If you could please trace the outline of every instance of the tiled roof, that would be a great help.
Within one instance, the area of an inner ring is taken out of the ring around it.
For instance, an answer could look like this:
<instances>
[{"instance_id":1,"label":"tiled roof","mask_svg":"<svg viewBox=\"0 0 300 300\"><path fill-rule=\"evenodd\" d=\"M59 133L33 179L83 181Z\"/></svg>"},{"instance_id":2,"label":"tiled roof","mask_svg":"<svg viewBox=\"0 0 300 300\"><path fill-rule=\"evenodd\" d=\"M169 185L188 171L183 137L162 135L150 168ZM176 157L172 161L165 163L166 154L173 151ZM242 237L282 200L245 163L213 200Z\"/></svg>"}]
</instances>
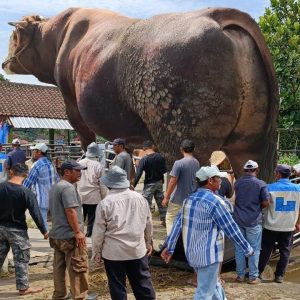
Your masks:
<instances>
[{"instance_id":1,"label":"tiled roof","mask_svg":"<svg viewBox=\"0 0 300 300\"><path fill-rule=\"evenodd\" d=\"M12 116L44 118L67 119L64 102L61 94L58 88L54 87L24 84L8 82L0 82L0 115Z\"/></svg>"}]
</instances>

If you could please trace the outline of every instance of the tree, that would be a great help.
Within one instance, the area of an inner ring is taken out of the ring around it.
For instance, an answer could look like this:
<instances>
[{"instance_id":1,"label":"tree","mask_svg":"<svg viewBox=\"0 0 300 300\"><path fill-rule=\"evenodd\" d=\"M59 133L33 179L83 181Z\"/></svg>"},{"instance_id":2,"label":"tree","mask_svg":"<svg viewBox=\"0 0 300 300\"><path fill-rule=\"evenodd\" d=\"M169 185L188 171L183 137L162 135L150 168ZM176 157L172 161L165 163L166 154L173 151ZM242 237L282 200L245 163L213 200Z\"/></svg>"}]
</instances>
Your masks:
<instances>
[{"instance_id":1,"label":"tree","mask_svg":"<svg viewBox=\"0 0 300 300\"><path fill-rule=\"evenodd\" d=\"M300 16L300 0L271 0L271 6L265 10L265 14L259 20L259 25L264 35L272 56L279 84L280 92L279 127L290 128L300 128Z\"/></svg>"}]
</instances>

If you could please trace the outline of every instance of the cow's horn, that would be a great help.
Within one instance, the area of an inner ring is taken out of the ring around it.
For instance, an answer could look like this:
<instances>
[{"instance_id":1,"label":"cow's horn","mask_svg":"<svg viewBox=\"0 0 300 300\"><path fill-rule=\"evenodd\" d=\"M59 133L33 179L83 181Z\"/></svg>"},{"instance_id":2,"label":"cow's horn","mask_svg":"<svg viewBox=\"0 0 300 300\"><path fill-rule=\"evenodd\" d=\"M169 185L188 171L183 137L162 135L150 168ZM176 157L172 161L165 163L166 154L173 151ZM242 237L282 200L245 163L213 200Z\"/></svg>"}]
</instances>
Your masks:
<instances>
[{"instance_id":1,"label":"cow's horn","mask_svg":"<svg viewBox=\"0 0 300 300\"><path fill-rule=\"evenodd\" d=\"M25 21L18 21L14 22L8 22L9 25L14 26L21 25L25 25L28 23Z\"/></svg>"}]
</instances>

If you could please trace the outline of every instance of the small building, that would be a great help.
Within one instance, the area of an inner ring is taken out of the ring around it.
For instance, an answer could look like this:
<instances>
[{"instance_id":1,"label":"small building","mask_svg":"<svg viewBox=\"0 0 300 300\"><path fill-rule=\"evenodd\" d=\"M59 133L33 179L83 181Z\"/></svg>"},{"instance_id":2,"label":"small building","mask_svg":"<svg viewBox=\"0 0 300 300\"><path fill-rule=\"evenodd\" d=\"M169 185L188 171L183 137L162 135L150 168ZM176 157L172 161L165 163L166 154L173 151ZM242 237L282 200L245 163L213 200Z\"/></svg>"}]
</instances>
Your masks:
<instances>
[{"instance_id":1,"label":"small building","mask_svg":"<svg viewBox=\"0 0 300 300\"><path fill-rule=\"evenodd\" d=\"M73 130L67 119L65 106L62 95L58 88L50 86L44 86L16 83L4 81L5 82L0 82L0 142L4 143L8 143L8 132L10 128L20 128L24 129L29 128L44 128L49 129L49 144L54 144L54 129L63 129L68 130Z\"/></svg>"}]
</instances>

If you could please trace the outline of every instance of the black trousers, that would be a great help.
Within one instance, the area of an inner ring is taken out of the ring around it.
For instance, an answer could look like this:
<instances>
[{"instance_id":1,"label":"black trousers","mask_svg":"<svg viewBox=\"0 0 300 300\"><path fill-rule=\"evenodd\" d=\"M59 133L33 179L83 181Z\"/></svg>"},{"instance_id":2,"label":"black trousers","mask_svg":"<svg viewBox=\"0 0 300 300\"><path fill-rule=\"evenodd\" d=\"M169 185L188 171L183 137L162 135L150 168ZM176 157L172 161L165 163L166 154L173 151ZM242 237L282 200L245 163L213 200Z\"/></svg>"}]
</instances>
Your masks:
<instances>
[{"instance_id":1,"label":"black trousers","mask_svg":"<svg viewBox=\"0 0 300 300\"><path fill-rule=\"evenodd\" d=\"M97 206L97 204L82 204L83 212L84 221L85 221L87 217L87 236L91 236L92 234L93 225L95 220L95 214Z\"/></svg>"},{"instance_id":2,"label":"black trousers","mask_svg":"<svg viewBox=\"0 0 300 300\"><path fill-rule=\"evenodd\" d=\"M127 276L136 299L139 300L155 299L155 292L152 283L149 268L148 261L148 257L146 256L140 259L120 261L115 261L104 259L104 263L108 280L109 287L110 293L112 300L127 300L126 280L126 276Z\"/></svg>"},{"instance_id":3,"label":"black trousers","mask_svg":"<svg viewBox=\"0 0 300 300\"><path fill-rule=\"evenodd\" d=\"M259 273L263 272L270 258L274 248L276 241L278 244L278 248L280 253L280 257L276 267L275 276L284 276L287 267L292 246L293 236L293 232L284 232L274 231L263 229L262 236L261 250L260 254L259 265Z\"/></svg>"}]
</instances>

